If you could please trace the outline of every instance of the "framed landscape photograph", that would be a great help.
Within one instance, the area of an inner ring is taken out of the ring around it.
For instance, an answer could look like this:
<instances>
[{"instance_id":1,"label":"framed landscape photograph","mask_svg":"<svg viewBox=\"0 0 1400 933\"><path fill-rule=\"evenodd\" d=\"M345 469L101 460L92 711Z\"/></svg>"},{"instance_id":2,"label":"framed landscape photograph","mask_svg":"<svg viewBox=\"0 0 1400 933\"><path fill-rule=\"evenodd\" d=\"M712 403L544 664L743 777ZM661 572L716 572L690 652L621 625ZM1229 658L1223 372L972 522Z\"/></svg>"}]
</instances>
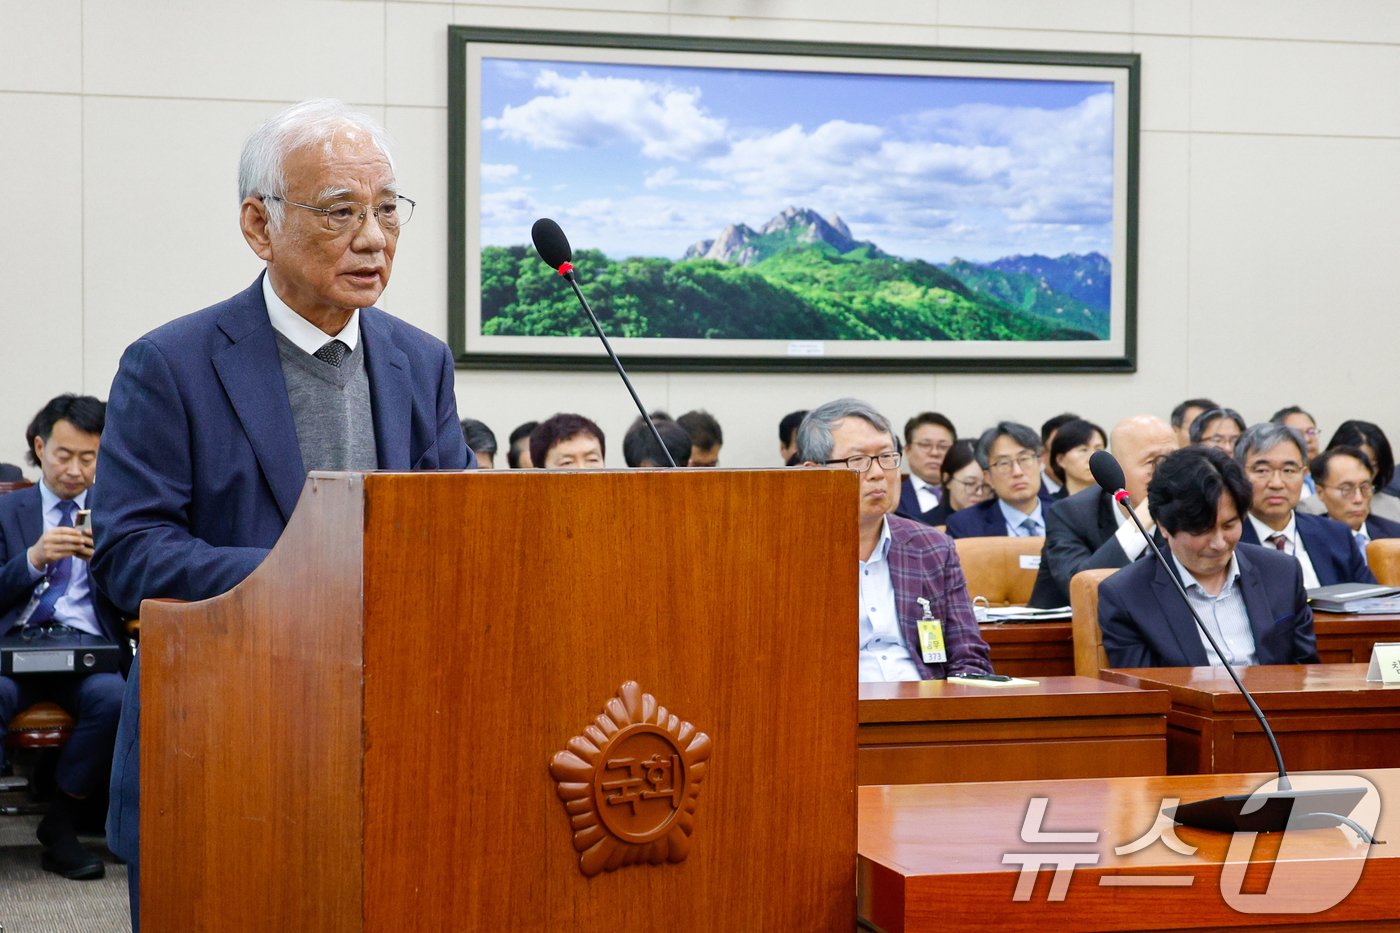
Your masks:
<instances>
[{"instance_id":1,"label":"framed landscape photograph","mask_svg":"<svg viewBox=\"0 0 1400 933\"><path fill-rule=\"evenodd\" d=\"M1003 51L452 28L449 34L449 337L461 365L560 368L608 364L572 291L531 246L530 227L542 216L558 222L571 242L578 281L619 355L637 369L966 371L1134 369L1139 63L1137 55Z\"/></svg>"}]
</instances>

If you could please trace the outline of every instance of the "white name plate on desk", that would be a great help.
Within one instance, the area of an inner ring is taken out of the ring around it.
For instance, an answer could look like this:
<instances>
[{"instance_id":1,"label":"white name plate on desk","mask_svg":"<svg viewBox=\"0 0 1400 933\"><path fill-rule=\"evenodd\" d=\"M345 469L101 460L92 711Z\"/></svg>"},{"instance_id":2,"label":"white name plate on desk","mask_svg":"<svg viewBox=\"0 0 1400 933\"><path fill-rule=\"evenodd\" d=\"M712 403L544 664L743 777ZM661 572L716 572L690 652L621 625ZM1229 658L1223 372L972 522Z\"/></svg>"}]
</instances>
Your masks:
<instances>
[{"instance_id":1,"label":"white name plate on desk","mask_svg":"<svg viewBox=\"0 0 1400 933\"><path fill-rule=\"evenodd\" d=\"M1373 650L1367 675L1366 682L1380 682L1387 685L1400 684L1400 643L1375 643Z\"/></svg>"}]
</instances>

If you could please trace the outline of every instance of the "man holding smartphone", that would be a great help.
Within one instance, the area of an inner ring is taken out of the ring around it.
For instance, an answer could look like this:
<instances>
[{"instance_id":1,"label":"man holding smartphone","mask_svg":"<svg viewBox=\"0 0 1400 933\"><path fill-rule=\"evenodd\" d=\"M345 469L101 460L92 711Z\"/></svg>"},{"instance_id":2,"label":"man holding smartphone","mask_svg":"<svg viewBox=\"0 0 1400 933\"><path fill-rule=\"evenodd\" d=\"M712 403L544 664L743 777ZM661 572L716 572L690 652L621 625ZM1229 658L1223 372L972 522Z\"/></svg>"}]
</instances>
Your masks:
<instances>
[{"instance_id":1,"label":"man holding smartphone","mask_svg":"<svg viewBox=\"0 0 1400 933\"><path fill-rule=\"evenodd\" d=\"M94 550L87 502L105 418L105 404L94 397L70 395L55 397L35 416L26 433L30 462L42 470L39 484L0 497L0 635L41 640L55 633L79 632L118 641L116 615L94 595L87 563ZM58 755L53 799L36 835L43 845L42 868L72 879L94 879L104 876L103 860L78 842L74 820L81 800L100 788L109 774L125 679L117 673L0 675L0 739L12 716L39 700L61 705L76 721L73 733Z\"/></svg>"}]
</instances>

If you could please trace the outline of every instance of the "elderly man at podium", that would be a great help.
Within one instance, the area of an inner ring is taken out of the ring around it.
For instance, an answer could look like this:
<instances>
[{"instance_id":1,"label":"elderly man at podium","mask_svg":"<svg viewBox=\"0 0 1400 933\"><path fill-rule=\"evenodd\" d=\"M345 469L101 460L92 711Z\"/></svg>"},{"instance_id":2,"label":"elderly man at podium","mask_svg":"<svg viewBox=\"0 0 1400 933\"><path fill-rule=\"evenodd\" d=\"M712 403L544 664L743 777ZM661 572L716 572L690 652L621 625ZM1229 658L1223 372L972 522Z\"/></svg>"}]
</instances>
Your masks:
<instances>
[{"instance_id":1,"label":"elderly man at podium","mask_svg":"<svg viewBox=\"0 0 1400 933\"><path fill-rule=\"evenodd\" d=\"M859 474L859 676L861 681L906 681L945 678L956 673L992 673L988 646L980 635L957 554L950 538L921 523L892 514L899 502L901 452L890 422L868 403L844 397L808 412L797 432L798 458L805 465L847 469Z\"/></svg>"},{"instance_id":2,"label":"elderly man at podium","mask_svg":"<svg viewBox=\"0 0 1400 933\"><path fill-rule=\"evenodd\" d=\"M456 416L452 354L443 343L372 306L387 284L401 231L415 204L400 193L383 128L337 101L319 100L296 104L257 128L245 145L239 169L241 231L266 270L241 294L149 332L126 349L112 388L96 490L104 521L99 523L92 569L99 586L119 608L134 615L149 598L204 599L223 593L248 576L267 555L289 520L309 470L459 469L474 465ZM119 730L108 827L109 846L128 861L134 929L138 910L139 657L131 672Z\"/></svg>"}]
</instances>

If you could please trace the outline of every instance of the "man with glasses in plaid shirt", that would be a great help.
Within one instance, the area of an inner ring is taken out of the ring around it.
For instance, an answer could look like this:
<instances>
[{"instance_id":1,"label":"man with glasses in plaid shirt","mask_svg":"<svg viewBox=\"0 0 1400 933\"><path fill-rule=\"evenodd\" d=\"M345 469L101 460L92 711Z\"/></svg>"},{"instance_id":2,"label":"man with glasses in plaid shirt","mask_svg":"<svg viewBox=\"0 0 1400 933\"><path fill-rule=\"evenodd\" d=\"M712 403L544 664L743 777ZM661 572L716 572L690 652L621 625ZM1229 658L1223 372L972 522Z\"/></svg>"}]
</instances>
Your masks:
<instances>
[{"instance_id":1,"label":"man with glasses in plaid shirt","mask_svg":"<svg viewBox=\"0 0 1400 933\"><path fill-rule=\"evenodd\" d=\"M797 432L798 457L804 466L851 470L859 475L858 505L860 681L907 681L944 678L955 674L992 672L987 645L980 635L956 552L949 538L924 524L892 514L899 501L901 451L889 420L865 402L844 397L808 412Z\"/></svg>"}]
</instances>

